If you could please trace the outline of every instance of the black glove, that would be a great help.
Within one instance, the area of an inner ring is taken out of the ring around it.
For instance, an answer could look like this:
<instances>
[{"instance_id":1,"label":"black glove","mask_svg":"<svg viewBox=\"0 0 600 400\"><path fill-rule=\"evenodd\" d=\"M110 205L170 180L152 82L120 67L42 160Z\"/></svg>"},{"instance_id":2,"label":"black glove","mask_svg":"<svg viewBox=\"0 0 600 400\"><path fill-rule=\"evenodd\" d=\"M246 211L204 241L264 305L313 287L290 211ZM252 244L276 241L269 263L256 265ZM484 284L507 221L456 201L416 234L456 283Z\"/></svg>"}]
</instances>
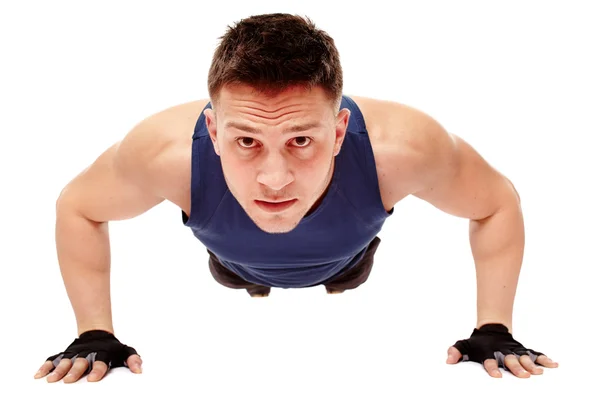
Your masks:
<instances>
[{"instance_id":1,"label":"black glove","mask_svg":"<svg viewBox=\"0 0 600 400\"><path fill-rule=\"evenodd\" d=\"M507 327L501 324L486 324L479 328L474 330L470 338L457 341L454 345L462 355L460 361L470 361L482 363L487 359L494 359L498 362L498 366L509 371L504 362L505 355L515 354L518 358L522 355L529 355L533 362L536 362L537 357L544 354L525 347L513 338Z\"/></svg>"},{"instance_id":2,"label":"black glove","mask_svg":"<svg viewBox=\"0 0 600 400\"><path fill-rule=\"evenodd\" d=\"M65 351L54 355L47 358L47 361L52 361L55 369L63 358L70 358L73 364L77 358L85 358L88 362L88 368L86 373L90 373L93 367L94 361L102 361L107 364L109 369L113 368L126 366L125 362L132 354L138 354L135 349L123 344L112 334L108 332L100 330L92 330L83 333L69 345Z\"/></svg>"}]
</instances>

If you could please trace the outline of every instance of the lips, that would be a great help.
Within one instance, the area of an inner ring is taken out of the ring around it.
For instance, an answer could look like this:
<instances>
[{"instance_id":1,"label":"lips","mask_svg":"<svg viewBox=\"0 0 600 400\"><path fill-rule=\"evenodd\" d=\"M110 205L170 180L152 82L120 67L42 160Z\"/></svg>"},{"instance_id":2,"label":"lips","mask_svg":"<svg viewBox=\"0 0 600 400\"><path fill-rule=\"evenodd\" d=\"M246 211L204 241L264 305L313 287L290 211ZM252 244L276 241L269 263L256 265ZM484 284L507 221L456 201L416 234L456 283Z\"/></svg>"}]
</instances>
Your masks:
<instances>
[{"instance_id":1,"label":"lips","mask_svg":"<svg viewBox=\"0 0 600 400\"><path fill-rule=\"evenodd\" d=\"M298 199L292 199L290 200L278 200L274 201L262 200L255 200L255 203L263 210L269 212L280 212L285 210L293 205Z\"/></svg>"},{"instance_id":2,"label":"lips","mask_svg":"<svg viewBox=\"0 0 600 400\"><path fill-rule=\"evenodd\" d=\"M278 203L282 203L290 201L292 201L295 199L283 200L279 199L275 200L265 199L261 199L263 200L258 200L256 201L261 201L263 202L275 204Z\"/></svg>"}]
</instances>

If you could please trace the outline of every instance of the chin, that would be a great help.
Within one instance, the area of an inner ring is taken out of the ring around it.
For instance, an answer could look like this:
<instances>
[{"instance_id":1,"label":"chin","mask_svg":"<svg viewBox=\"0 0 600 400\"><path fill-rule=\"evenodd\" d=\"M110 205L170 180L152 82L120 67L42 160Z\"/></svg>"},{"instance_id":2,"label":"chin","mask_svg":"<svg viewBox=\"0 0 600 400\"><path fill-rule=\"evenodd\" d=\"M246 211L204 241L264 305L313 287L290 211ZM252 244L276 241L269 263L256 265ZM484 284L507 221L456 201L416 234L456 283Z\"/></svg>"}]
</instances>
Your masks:
<instances>
[{"instance_id":1,"label":"chin","mask_svg":"<svg viewBox=\"0 0 600 400\"><path fill-rule=\"evenodd\" d=\"M259 217L260 218L251 218L257 226L258 228L267 233L274 234L281 234L288 233L294 229L298 226L299 221L295 219L285 218L277 218L269 220L264 219Z\"/></svg>"},{"instance_id":2,"label":"chin","mask_svg":"<svg viewBox=\"0 0 600 400\"><path fill-rule=\"evenodd\" d=\"M266 233L275 234L281 234L288 233L297 227L302 218L297 212L291 213L276 214L270 215L263 212L262 210L252 207L252 210L246 210L247 214L257 227Z\"/></svg>"},{"instance_id":3,"label":"chin","mask_svg":"<svg viewBox=\"0 0 600 400\"><path fill-rule=\"evenodd\" d=\"M264 227L259 226L259 227L262 231L266 233L275 235L276 234L285 234L291 232L297 225L298 224L291 226L284 225L286 226L281 225L275 226L271 225Z\"/></svg>"}]
</instances>

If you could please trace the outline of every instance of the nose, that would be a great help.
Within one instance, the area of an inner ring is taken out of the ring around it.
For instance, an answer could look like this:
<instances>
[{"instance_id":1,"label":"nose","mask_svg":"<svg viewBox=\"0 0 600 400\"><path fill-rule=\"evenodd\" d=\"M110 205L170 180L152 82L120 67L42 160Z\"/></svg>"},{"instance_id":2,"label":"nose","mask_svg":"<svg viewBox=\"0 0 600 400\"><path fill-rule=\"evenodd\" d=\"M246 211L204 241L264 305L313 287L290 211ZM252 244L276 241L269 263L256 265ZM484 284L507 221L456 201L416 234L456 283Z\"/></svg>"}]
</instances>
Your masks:
<instances>
[{"instance_id":1,"label":"nose","mask_svg":"<svg viewBox=\"0 0 600 400\"><path fill-rule=\"evenodd\" d=\"M289 169L286 158L278 154L272 154L267 156L264 162L261 166L257 179L257 181L275 191L282 189L293 181L293 175Z\"/></svg>"}]
</instances>

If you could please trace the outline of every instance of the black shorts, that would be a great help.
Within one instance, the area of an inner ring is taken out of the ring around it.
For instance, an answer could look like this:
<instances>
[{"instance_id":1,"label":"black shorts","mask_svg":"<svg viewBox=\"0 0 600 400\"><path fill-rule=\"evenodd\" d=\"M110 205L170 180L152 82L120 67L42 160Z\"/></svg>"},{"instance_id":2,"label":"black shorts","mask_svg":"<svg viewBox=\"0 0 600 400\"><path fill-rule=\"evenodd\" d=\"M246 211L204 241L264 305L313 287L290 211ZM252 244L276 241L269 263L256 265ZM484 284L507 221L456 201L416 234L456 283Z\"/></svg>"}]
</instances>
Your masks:
<instances>
[{"instance_id":1,"label":"black shorts","mask_svg":"<svg viewBox=\"0 0 600 400\"><path fill-rule=\"evenodd\" d=\"M370 243L364 255L358 263L350 269L339 274L322 283L326 288L328 292L335 291L343 292L343 291L356 288L366 282L370 274L374 261L374 255L380 243L380 238L376 236ZM212 275L217 282L227 287L237 289L246 289L250 295L269 295L271 287L248 282L222 265L218 259L211 251L207 249L209 256L209 268Z\"/></svg>"}]
</instances>

